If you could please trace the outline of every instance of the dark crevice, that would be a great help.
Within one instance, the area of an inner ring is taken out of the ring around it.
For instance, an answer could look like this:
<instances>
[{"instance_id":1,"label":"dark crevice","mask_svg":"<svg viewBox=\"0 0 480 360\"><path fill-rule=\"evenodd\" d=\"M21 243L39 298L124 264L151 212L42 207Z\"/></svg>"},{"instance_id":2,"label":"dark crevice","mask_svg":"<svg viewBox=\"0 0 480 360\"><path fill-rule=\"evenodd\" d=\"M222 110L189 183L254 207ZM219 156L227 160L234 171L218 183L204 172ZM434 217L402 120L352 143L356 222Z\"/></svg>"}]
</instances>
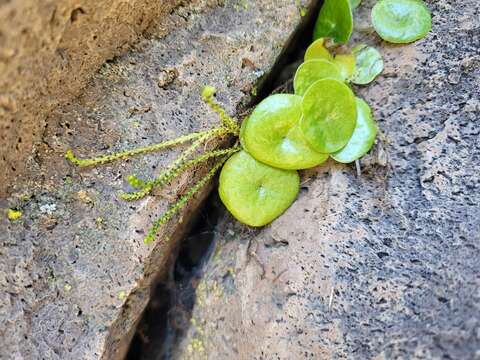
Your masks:
<instances>
[{"instance_id":1,"label":"dark crevice","mask_svg":"<svg viewBox=\"0 0 480 360\"><path fill-rule=\"evenodd\" d=\"M321 6L324 1L314 1L299 25L290 37L280 55L270 71L260 82L257 91L257 95L250 104L251 107L258 103L287 82L292 78L297 68L296 63L300 64L303 59L304 54L307 48L312 42L312 36L315 23Z\"/></svg>"},{"instance_id":2,"label":"dark crevice","mask_svg":"<svg viewBox=\"0 0 480 360\"><path fill-rule=\"evenodd\" d=\"M158 282L148 306L144 313L132 342L126 360L166 360L173 359L176 347L189 329L191 316L196 298L196 287L202 275L203 266L209 259L214 246L214 231L217 223L224 209L215 190L201 211L195 224L190 232L181 243L172 263L168 276ZM281 54L269 73L261 80L257 88L257 96L249 103L250 108L280 88L288 88L297 66L302 61L305 50L312 41L313 27L321 5L322 1L315 1L296 30L291 36ZM288 243L276 245L288 247Z\"/></svg>"},{"instance_id":3,"label":"dark crevice","mask_svg":"<svg viewBox=\"0 0 480 360\"><path fill-rule=\"evenodd\" d=\"M178 342L185 334L189 327L191 315L196 297L196 286L202 275L201 271L206 261L210 258L210 254L214 247L213 237L213 231L222 212L223 208L215 191L207 201L189 235L182 241L174 262L166 279L160 281L152 295L152 298L144 314L127 356L127 360L156 360L173 359L172 355Z\"/></svg>"}]
</instances>

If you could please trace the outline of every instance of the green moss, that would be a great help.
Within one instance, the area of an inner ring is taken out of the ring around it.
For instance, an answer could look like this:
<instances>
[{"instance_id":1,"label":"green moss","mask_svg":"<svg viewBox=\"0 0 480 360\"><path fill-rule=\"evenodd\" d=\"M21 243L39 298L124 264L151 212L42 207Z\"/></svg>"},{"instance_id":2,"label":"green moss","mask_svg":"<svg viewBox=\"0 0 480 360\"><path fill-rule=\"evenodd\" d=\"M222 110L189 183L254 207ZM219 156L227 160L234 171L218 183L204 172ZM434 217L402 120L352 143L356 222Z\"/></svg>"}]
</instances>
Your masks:
<instances>
[{"instance_id":1,"label":"green moss","mask_svg":"<svg viewBox=\"0 0 480 360\"><path fill-rule=\"evenodd\" d=\"M64 183L67 185L71 185L73 184L73 180L71 176L66 176L64 180Z\"/></svg>"}]
</instances>

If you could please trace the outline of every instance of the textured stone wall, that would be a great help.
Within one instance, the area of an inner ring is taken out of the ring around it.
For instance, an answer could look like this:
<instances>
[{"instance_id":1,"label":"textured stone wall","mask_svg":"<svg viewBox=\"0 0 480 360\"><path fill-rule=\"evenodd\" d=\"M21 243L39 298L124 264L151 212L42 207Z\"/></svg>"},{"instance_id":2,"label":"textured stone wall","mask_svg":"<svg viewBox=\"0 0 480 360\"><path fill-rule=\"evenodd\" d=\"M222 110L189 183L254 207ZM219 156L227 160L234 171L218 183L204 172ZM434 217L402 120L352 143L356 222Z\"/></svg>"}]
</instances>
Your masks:
<instances>
[{"instance_id":1,"label":"textured stone wall","mask_svg":"<svg viewBox=\"0 0 480 360\"><path fill-rule=\"evenodd\" d=\"M477 0L469 0L461 3L444 0L431 0L426 2L433 14L433 30L426 38L414 44L397 46L384 43L373 33L356 34L353 42L365 42L378 48L385 58L385 72L368 87L356 87L355 91L372 106L381 131L376 148L361 161L362 175L358 177L354 166L330 162L304 175L299 198L286 213L266 228L255 230L242 226L227 213L214 230L216 245L196 289L197 299L187 335L180 344L175 359L480 359L480 337L480 178L480 26L478 19L480 4ZM371 7L376 0L364 0L354 15L359 28L368 29ZM181 317L184 305L180 299L172 308Z\"/></svg>"},{"instance_id":2,"label":"textured stone wall","mask_svg":"<svg viewBox=\"0 0 480 360\"><path fill-rule=\"evenodd\" d=\"M0 272L0 359L120 359L125 353L132 333L150 297L150 289L156 278L163 274L179 241L185 233L199 205L211 188L207 186L173 221L159 230L159 240L146 246L143 241L146 232L172 201L178 197L209 168L210 164L190 170L162 192L131 204L118 198L118 192L130 189L124 178L133 172L145 179L152 179L173 160L179 149L155 153L94 168L77 169L63 158L69 148L84 157L156 143L187 133L217 126L220 120L201 100L200 93L206 83L218 88L217 99L232 116L240 114L261 77L270 71L293 32L301 22L301 9L314 1L267 0L236 1L202 0L179 6L166 16L135 49L101 67L78 97L52 112L34 157L28 161L28 174L18 179L13 192L5 199L0 198ZM16 221L9 221L4 214L7 208L18 208L24 215ZM171 24L169 33L163 37L166 22ZM219 144L209 141L206 150Z\"/></svg>"},{"instance_id":3,"label":"textured stone wall","mask_svg":"<svg viewBox=\"0 0 480 360\"><path fill-rule=\"evenodd\" d=\"M29 155L35 142L39 140L45 127L49 112L59 104L65 104L84 87L92 73L106 60L125 51L152 22L161 19L162 15L167 13L181 0L0 0L0 169L0 196L5 195L9 182L22 171L24 158Z\"/></svg>"}]
</instances>

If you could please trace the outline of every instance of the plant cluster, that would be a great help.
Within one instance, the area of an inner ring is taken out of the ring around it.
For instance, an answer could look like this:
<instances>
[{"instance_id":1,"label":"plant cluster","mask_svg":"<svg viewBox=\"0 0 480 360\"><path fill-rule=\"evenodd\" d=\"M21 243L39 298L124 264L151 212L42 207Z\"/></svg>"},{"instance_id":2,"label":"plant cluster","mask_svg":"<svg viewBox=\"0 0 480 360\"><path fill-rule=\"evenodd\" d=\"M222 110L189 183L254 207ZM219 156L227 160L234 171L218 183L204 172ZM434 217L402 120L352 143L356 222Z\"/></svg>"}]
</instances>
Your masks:
<instances>
[{"instance_id":1,"label":"plant cluster","mask_svg":"<svg viewBox=\"0 0 480 360\"><path fill-rule=\"evenodd\" d=\"M70 150L65 156L77 166L89 166L101 164L186 143L191 143L173 163L154 180L145 181L131 175L126 179L137 191L120 194L124 200L138 200L150 194L154 188L168 184L182 172L202 162L212 159L217 160L213 168L174 203L153 225L145 240L146 244L153 241L160 226L167 222L221 169L219 181L219 193L222 201L235 218L247 225L257 227L266 225L282 214L296 199L300 184L298 170L312 168L331 158L342 163L355 162L367 153L374 144L378 128L367 103L353 94L350 84L365 85L373 81L383 70L383 59L377 50L364 44L357 45L350 49L347 45L353 30L353 9L359 5L361 0L325 0L315 25L314 41L306 51L304 61L297 69L293 82L294 94L274 94L264 99L242 123L241 127L214 100L215 89L209 85L203 89L202 98L220 117L221 125L213 129L194 133L172 140L142 148L85 160L78 159ZM422 38L428 33L431 27L431 17L427 8L421 0L379 0L372 10L372 24L382 39L395 43L406 43ZM212 139L233 135L240 139L233 147L196 154L201 145Z\"/></svg>"}]
</instances>

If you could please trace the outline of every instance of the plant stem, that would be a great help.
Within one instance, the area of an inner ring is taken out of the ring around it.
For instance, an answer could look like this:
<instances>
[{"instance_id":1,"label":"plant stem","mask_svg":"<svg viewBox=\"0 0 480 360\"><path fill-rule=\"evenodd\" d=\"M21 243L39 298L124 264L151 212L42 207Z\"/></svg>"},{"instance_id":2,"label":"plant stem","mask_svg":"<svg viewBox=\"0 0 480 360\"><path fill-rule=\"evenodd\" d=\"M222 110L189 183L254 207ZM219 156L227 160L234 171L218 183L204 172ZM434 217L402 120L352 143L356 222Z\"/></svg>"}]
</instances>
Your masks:
<instances>
[{"instance_id":1,"label":"plant stem","mask_svg":"<svg viewBox=\"0 0 480 360\"><path fill-rule=\"evenodd\" d=\"M202 137L194 143L184 152L181 155L168 169L164 171L155 179L146 183L142 189L138 191L130 193L121 193L120 197L125 200L130 201L135 201L143 198L149 194L155 187L163 185L170 182L177 176L189 168L199 163L207 160L211 158L225 155L229 155L241 149L239 148L233 148L208 152L201 155L189 161L185 161L198 147L204 141L208 139L208 137Z\"/></svg>"},{"instance_id":2,"label":"plant stem","mask_svg":"<svg viewBox=\"0 0 480 360\"><path fill-rule=\"evenodd\" d=\"M205 103L210 106L211 109L218 114L221 120L224 127L228 128L231 133L238 136L240 131L240 128L236 121L226 113L226 112L220 105L215 102L213 95L215 93L211 93L205 95L202 97Z\"/></svg>"},{"instance_id":3,"label":"plant stem","mask_svg":"<svg viewBox=\"0 0 480 360\"><path fill-rule=\"evenodd\" d=\"M193 198L196 193L212 178L221 167L228 157L225 157L220 161L209 171L207 175L200 180L184 195L175 203L169 207L167 211L155 222L147 235L144 240L145 243L148 244L154 241L157 233L160 227L169 221L175 214L178 210L185 206L188 201Z\"/></svg>"},{"instance_id":4,"label":"plant stem","mask_svg":"<svg viewBox=\"0 0 480 360\"><path fill-rule=\"evenodd\" d=\"M147 146L131 150L124 151L108 155L86 159L79 159L73 154L72 150L68 150L65 155L66 158L75 165L80 167L84 167L103 164L122 159L125 159L136 155L154 152L178 145L207 135L214 134L216 129L211 130L207 130L193 133L160 143Z\"/></svg>"}]
</instances>

